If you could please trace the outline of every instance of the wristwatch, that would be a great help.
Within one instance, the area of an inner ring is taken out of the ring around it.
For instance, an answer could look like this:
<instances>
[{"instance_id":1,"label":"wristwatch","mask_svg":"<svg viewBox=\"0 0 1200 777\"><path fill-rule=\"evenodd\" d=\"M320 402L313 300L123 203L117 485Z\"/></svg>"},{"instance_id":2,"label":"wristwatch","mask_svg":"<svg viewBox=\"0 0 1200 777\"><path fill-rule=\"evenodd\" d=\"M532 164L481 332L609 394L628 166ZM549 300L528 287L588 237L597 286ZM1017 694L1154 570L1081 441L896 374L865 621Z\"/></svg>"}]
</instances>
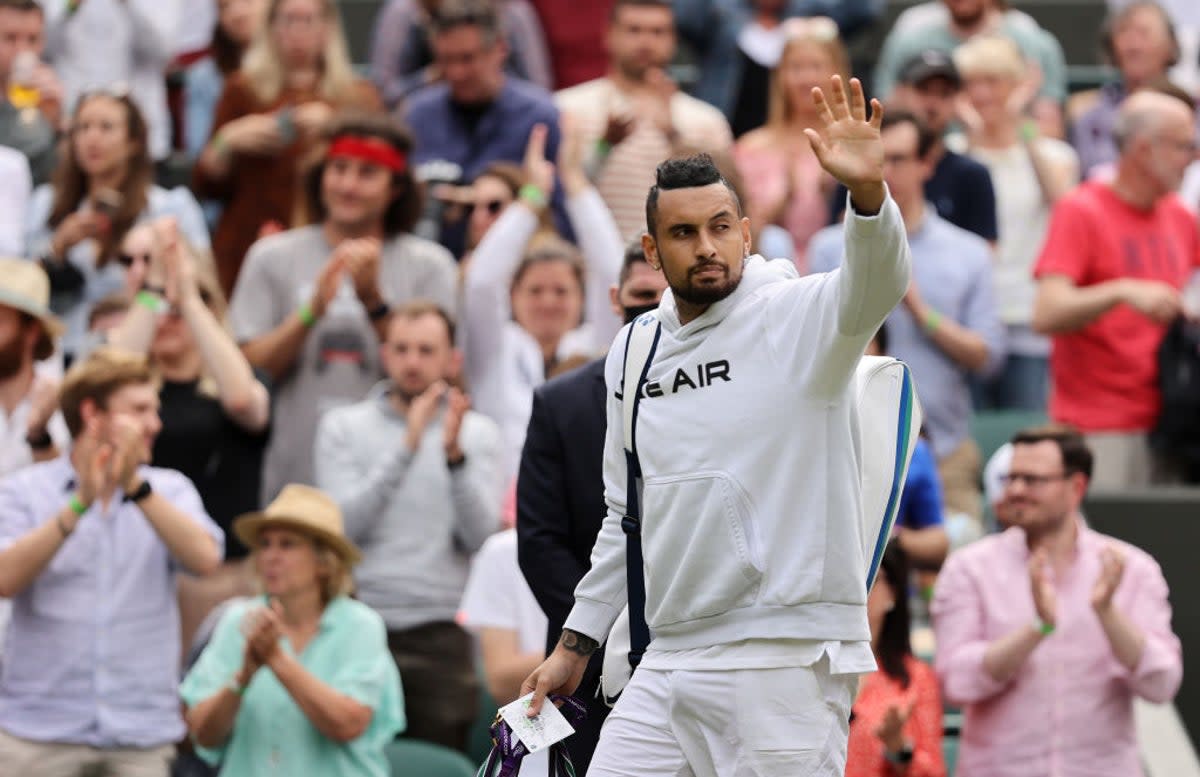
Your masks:
<instances>
[{"instance_id":1,"label":"wristwatch","mask_svg":"<svg viewBox=\"0 0 1200 777\"><path fill-rule=\"evenodd\" d=\"M32 431L27 434L26 439L27 444L33 451L43 451L53 447L53 441L47 429L44 428L39 431Z\"/></svg>"},{"instance_id":2,"label":"wristwatch","mask_svg":"<svg viewBox=\"0 0 1200 777\"><path fill-rule=\"evenodd\" d=\"M370 309L367 314L370 321L377 321L383 319L390 313L391 309L390 305L386 301L382 301L376 306Z\"/></svg>"},{"instance_id":3,"label":"wristwatch","mask_svg":"<svg viewBox=\"0 0 1200 777\"><path fill-rule=\"evenodd\" d=\"M124 495L122 502L139 503L148 497L152 492L151 483L147 480L142 480L140 485L131 492Z\"/></svg>"},{"instance_id":4,"label":"wristwatch","mask_svg":"<svg viewBox=\"0 0 1200 777\"><path fill-rule=\"evenodd\" d=\"M890 751L885 749L885 759L890 763L897 765L907 765L911 763L914 757L913 747L911 743L907 743L897 752Z\"/></svg>"}]
</instances>

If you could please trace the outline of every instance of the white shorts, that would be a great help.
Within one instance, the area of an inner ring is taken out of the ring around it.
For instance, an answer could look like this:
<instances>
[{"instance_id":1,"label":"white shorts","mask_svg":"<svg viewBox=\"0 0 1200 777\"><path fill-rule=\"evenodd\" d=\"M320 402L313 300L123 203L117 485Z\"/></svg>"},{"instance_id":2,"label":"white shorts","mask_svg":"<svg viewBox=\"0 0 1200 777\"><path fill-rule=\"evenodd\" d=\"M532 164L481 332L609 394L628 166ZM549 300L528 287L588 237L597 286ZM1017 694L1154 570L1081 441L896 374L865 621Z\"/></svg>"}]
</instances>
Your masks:
<instances>
[{"instance_id":1,"label":"white shorts","mask_svg":"<svg viewBox=\"0 0 1200 777\"><path fill-rule=\"evenodd\" d=\"M830 675L827 655L810 667L703 671L638 669L605 723L588 773L589 777L782 777L790 775L809 777L844 777L849 716L857 674Z\"/></svg>"}]
</instances>

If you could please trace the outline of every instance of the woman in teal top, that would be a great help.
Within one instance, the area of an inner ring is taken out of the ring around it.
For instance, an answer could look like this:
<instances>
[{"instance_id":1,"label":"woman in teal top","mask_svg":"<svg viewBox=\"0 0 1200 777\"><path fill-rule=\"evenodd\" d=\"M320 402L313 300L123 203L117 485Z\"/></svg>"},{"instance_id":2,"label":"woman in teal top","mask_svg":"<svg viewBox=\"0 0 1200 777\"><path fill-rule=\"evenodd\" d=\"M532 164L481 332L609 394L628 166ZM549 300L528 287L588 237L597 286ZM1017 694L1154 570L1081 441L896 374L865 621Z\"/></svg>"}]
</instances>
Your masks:
<instances>
[{"instance_id":1,"label":"woman in teal top","mask_svg":"<svg viewBox=\"0 0 1200 777\"><path fill-rule=\"evenodd\" d=\"M384 777L390 773L385 748L405 726L400 679L387 645L385 625L372 609L346 596L351 587L349 569L361 557L358 549L344 537L341 514L336 504L321 491L306 486L289 485L264 512L241 516L233 529L252 552L264 597L232 606L181 687L187 722L199 755L207 762L221 765L221 777L259 777L266 774L299 777Z\"/></svg>"}]
</instances>

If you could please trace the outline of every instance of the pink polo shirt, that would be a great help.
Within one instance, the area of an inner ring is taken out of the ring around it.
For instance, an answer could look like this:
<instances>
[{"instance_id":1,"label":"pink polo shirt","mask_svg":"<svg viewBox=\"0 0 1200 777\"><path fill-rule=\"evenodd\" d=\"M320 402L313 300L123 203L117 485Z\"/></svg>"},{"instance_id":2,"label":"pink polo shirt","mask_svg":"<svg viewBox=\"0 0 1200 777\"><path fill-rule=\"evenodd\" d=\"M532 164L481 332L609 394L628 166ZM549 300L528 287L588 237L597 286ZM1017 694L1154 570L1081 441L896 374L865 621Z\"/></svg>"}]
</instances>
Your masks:
<instances>
[{"instance_id":1,"label":"pink polo shirt","mask_svg":"<svg viewBox=\"0 0 1200 777\"><path fill-rule=\"evenodd\" d=\"M1024 532L1017 527L983 539L953 554L939 575L931 609L937 642L936 666L946 703L962 707L965 717L956 777L1133 777L1142 776L1133 721L1133 696L1156 702L1170 701L1179 688L1182 676L1181 643L1171 630L1167 585L1155 560L1138 548L1090 530L1080 521L1076 558L1068 570L1055 581L1058 598L1058 628L1037 647L1009 683L999 683L984 669L983 658L990 643L1035 619L1027 566L1029 555ZM1125 555L1125 572L1114 597L1114 605L1145 634L1145 644L1138 666L1131 672L1118 661L1090 604L1091 589L1100 571L1100 550L1113 542Z\"/></svg>"}]
</instances>

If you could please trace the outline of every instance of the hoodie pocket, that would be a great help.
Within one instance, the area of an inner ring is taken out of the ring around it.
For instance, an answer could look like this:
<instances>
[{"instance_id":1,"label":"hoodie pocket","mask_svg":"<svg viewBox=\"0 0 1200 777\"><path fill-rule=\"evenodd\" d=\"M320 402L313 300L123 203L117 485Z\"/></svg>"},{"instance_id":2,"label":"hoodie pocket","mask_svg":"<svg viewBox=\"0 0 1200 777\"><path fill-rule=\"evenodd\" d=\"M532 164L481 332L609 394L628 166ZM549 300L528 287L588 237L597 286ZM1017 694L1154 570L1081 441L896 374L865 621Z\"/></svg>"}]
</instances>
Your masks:
<instances>
[{"instance_id":1,"label":"hoodie pocket","mask_svg":"<svg viewBox=\"0 0 1200 777\"><path fill-rule=\"evenodd\" d=\"M647 623L654 628L711 616L755 603L762 577L762 554L754 528L752 502L739 484L724 473L707 471L646 479L644 486L644 541L646 546Z\"/></svg>"}]
</instances>

